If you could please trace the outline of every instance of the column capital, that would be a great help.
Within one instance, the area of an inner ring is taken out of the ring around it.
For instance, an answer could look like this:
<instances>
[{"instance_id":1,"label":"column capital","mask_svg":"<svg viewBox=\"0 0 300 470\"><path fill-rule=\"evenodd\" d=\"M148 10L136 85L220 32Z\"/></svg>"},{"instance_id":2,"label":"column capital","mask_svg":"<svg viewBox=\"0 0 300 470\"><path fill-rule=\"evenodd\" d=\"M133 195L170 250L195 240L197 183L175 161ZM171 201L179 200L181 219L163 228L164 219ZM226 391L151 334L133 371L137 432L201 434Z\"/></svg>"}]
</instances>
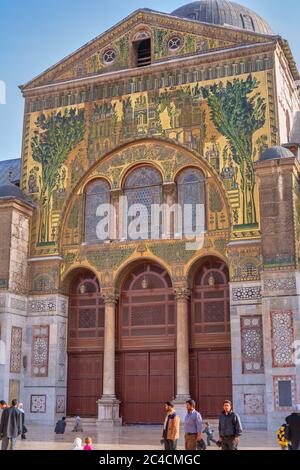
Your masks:
<instances>
[{"instance_id":1,"label":"column capital","mask_svg":"<svg viewBox=\"0 0 300 470\"><path fill-rule=\"evenodd\" d=\"M105 304L113 304L115 305L117 303L119 296L118 294L110 289L108 290L103 290L102 293L102 297Z\"/></svg>"},{"instance_id":2,"label":"column capital","mask_svg":"<svg viewBox=\"0 0 300 470\"><path fill-rule=\"evenodd\" d=\"M177 286L175 288L174 286L174 291L175 297L177 301L183 300L187 300L190 298L191 292L188 286Z\"/></svg>"}]
</instances>

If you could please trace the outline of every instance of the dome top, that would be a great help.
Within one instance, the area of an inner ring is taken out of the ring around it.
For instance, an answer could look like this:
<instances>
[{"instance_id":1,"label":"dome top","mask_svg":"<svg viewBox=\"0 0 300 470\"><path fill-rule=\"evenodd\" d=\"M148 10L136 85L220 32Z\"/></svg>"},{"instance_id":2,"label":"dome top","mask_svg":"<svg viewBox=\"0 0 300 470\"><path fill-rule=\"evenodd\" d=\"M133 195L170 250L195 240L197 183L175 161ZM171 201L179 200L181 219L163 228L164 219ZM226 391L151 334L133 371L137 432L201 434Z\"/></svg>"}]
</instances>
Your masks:
<instances>
[{"instance_id":1,"label":"dome top","mask_svg":"<svg viewBox=\"0 0 300 470\"><path fill-rule=\"evenodd\" d=\"M275 159L289 158L294 157L293 153L288 149L284 147L279 146L275 146L265 150L261 155L260 157L260 161L265 161Z\"/></svg>"},{"instance_id":2,"label":"dome top","mask_svg":"<svg viewBox=\"0 0 300 470\"><path fill-rule=\"evenodd\" d=\"M34 206L33 202L23 193L19 187L11 183L6 183L8 184L1 185L0 188L0 200L7 199L17 199L23 202L32 206Z\"/></svg>"},{"instance_id":3,"label":"dome top","mask_svg":"<svg viewBox=\"0 0 300 470\"><path fill-rule=\"evenodd\" d=\"M253 11L237 3L225 0L200 0L185 5L170 13L175 16L212 24L232 27L263 34L273 35L274 33L266 21Z\"/></svg>"}]
</instances>

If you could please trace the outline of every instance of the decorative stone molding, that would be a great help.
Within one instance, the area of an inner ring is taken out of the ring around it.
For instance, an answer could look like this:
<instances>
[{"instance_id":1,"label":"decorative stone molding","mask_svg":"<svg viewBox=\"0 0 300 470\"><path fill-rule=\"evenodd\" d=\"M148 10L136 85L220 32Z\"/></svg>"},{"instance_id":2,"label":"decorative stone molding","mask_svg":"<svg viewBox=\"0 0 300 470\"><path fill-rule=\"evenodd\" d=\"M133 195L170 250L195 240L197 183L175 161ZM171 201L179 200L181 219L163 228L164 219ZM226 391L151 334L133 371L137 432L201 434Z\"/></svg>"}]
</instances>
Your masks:
<instances>
[{"instance_id":1,"label":"decorative stone molding","mask_svg":"<svg viewBox=\"0 0 300 470\"><path fill-rule=\"evenodd\" d=\"M41 325L37 326L33 326L32 341L32 377L48 377L49 348L49 343L50 329L49 325Z\"/></svg>"},{"instance_id":2,"label":"decorative stone molding","mask_svg":"<svg viewBox=\"0 0 300 470\"><path fill-rule=\"evenodd\" d=\"M244 395L244 414L247 415L262 415L265 413L265 409L264 396L262 393L247 393L245 394Z\"/></svg>"},{"instance_id":3,"label":"decorative stone molding","mask_svg":"<svg viewBox=\"0 0 300 470\"><path fill-rule=\"evenodd\" d=\"M233 287L232 290L232 302L253 301L261 301L262 297L261 290L262 290L261 286L249 286L245 287Z\"/></svg>"},{"instance_id":4,"label":"decorative stone molding","mask_svg":"<svg viewBox=\"0 0 300 470\"><path fill-rule=\"evenodd\" d=\"M56 398L56 413L61 414L65 413L66 409L66 397L63 395L57 395Z\"/></svg>"},{"instance_id":5,"label":"decorative stone molding","mask_svg":"<svg viewBox=\"0 0 300 470\"><path fill-rule=\"evenodd\" d=\"M45 395L31 395L30 402L30 411L31 413L44 414L46 413L46 408L47 396Z\"/></svg>"},{"instance_id":6,"label":"decorative stone molding","mask_svg":"<svg viewBox=\"0 0 300 470\"><path fill-rule=\"evenodd\" d=\"M241 342L242 370L243 374L256 374L264 372L263 337L262 322L262 315L256 315L248 316L241 316Z\"/></svg>"},{"instance_id":7,"label":"decorative stone molding","mask_svg":"<svg viewBox=\"0 0 300 470\"><path fill-rule=\"evenodd\" d=\"M294 367L294 348L293 350L294 335L293 312L289 311L282 310L280 311L270 311L271 329L272 359L273 367Z\"/></svg>"},{"instance_id":8,"label":"decorative stone molding","mask_svg":"<svg viewBox=\"0 0 300 470\"><path fill-rule=\"evenodd\" d=\"M11 339L10 362L10 372L13 373L20 373L21 371L22 346L22 328L13 326L11 330Z\"/></svg>"},{"instance_id":9,"label":"decorative stone molding","mask_svg":"<svg viewBox=\"0 0 300 470\"><path fill-rule=\"evenodd\" d=\"M47 298L45 299L33 299L29 300L28 305L28 313L32 313L56 312L57 306L56 299L51 298Z\"/></svg>"},{"instance_id":10,"label":"decorative stone molding","mask_svg":"<svg viewBox=\"0 0 300 470\"><path fill-rule=\"evenodd\" d=\"M6 299L5 295L1 295L3 296L0 296L0 308L5 308L6 304Z\"/></svg>"},{"instance_id":11,"label":"decorative stone molding","mask_svg":"<svg viewBox=\"0 0 300 470\"><path fill-rule=\"evenodd\" d=\"M297 395L296 375L290 375L288 376L273 376L273 393L274 405L274 409L278 411L283 411L287 412L291 411L292 407L292 404L296 403ZM290 406L281 405L280 398L279 386L279 382L290 382L290 390L291 394L290 399Z\"/></svg>"},{"instance_id":12,"label":"decorative stone molding","mask_svg":"<svg viewBox=\"0 0 300 470\"><path fill-rule=\"evenodd\" d=\"M22 299L14 298L15 297L11 298L11 302L10 304L12 309L18 310L24 312L26 312L26 300Z\"/></svg>"},{"instance_id":13,"label":"decorative stone molding","mask_svg":"<svg viewBox=\"0 0 300 470\"><path fill-rule=\"evenodd\" d=\"M296 280L294 276L293 277L285 278L279 278L281 279L275 278L265 279L263 282L264 290L267 291L273 292L277 294L279 290L284 291L291 291L296 290Z\"/></svg>"}]
</instances>

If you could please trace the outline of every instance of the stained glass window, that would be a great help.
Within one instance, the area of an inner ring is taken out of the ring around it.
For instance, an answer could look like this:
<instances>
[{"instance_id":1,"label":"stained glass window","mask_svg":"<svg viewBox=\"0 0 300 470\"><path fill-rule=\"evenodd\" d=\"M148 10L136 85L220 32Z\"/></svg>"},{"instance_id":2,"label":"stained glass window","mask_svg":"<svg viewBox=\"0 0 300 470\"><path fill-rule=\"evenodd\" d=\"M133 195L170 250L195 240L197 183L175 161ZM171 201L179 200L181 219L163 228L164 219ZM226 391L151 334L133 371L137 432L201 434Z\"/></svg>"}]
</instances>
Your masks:
<instances>
[{"instance_id":1,"label":"stained glass window","mask_svg":"<svg viewBox=\"0 0 300 470\"><path fill-rule=\"evenodd\" d=\"M182 232L184 237L191 237L200 234L205 227L204 213L205 197L205 181L203 173L196 169L191 168L181 172L177 180L178 190L178 203L180 204L182 212ZM198 215L198 221L197 218L197 213Z\"/></svg>"},{"instance_id":2,"label":"stained glass window","mask_svg":"<svg viewBox=\"0 0 300 470\"><path fill-rule=\"evenodd\" d=\"M90 243L102 243L97 236L96 230L97 226L101 219L102 218L96 215L97 209L100 204L109 204L110 200L110 187L108 183L104 180L95 180L87 186L85 195L86 199L85 206L85 242Z\"/></svg>"},{"instance_id":3,"label":"stained glass window","mask_svg":"<svg viewBox=\"0 0 300 470\"><path fill-rule=\"evenodd\" d=\"M126 235L128 239L149 239L151 236L151 208L153 204L162 204L162 181L160 173L156 169L149 167L140 167L130 173L125 182L124 193L127 199L128 212L132 206L137 204L140 205L140 210L134 215L129 215L127 221L127 228L130 228L130 223L138 217L146 221L145 227L137 226L136 231L137 233L134 237L130 232Z\"/></svg>"}]
</instances>

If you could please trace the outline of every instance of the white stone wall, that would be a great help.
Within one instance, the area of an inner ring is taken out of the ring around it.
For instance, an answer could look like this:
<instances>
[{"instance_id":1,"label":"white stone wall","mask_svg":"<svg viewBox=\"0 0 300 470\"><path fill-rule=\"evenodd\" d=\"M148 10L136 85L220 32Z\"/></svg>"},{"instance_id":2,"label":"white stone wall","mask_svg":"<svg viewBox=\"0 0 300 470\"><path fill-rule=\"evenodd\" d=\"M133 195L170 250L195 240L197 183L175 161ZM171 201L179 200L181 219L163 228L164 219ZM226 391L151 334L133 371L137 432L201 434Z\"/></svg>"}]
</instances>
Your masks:
<instances>
[{"instance_id":1,"label":"white stone wall","mask_svg":"<svg viewBox=\"0 0 300 470\"><path fill-rule=\"evenodd\" d=\"M231 331L232 357L233 406L241 418L244 429L267 429L267 421L265 389L265 376L264 369L262 370L263 361L261 355L257 360L255 348L251 349L253 340L255 344L257 336L261 330L262 309L261 302L261 284L258 280L257 282L237 283L230 283L230 289ZM242 325L249 325L247 331L249 335L245 337L246 341L242 339ZM251 339L252 325L254 329L254 338Z\"/></svg>"},{"instance_id":2,"label":"white stone wall","mask_svg":"<svg viewBox=\"0 0 300 470\"><path fill-rule=\"evenodd\" d=\"M27 308L27 302L26 297L8 293L2 293L0 296L0 317L1 335L0 368L0 394L1 398L8 402L9 401L10 389L10 381L14 380L19 381L20 387L20 391L19 396L10 397L11 398L16 398L22 401L24 396L23 383L24 375L23 360L23 356L25 345L25 332ZM20 352L18 360L20 368L18 372L11 372L11 364L13 351L11 350L12 338L12 331L13 327L22 329L22 342L20 346Z\"/></svg>"},{"instance_id":3,"label":"white stone wall","mask_svg":"<svg viewBox=\"0 0 300 470\"><path fill-rule=\"evenodd\" d=\"M263 292L264 344L266 387L267 413L267 422L269 430L276 430L285 421L285 417L290 414L292 410L291 406L286 407L280 406L278 391L278 381L291 381L292 391L292 403L294 404L300 401L299 390L299 367L295 363L293 351L294 341L299 340L299 310L295 272L279 272L271 273L265 272L263 275Z\"/></svg>"},{"instance_id":4,"label":"white stone wall","mask_svg":"<svg viewBox=\"0 0 300 470\"><path fill-rule=\"evenodd\" d=\"M26 331L26 353L28 365L25 376L24 386L27 415L28 421L37 421L42 423L53 424L60 417L66 413L67 362L67 317L68 305L66 297L58 295L48 295L46 296L36 296L28 298L28 313ZM40 372L35 366L36 361L33 355L34 332L39 332L39 327L49 328L49 334L48 351L43 351L45 341L42 338L41 345L41 358L45 352L48 356L48 369L46 373L39 376Z\"/></svg>"}]
</instances>

